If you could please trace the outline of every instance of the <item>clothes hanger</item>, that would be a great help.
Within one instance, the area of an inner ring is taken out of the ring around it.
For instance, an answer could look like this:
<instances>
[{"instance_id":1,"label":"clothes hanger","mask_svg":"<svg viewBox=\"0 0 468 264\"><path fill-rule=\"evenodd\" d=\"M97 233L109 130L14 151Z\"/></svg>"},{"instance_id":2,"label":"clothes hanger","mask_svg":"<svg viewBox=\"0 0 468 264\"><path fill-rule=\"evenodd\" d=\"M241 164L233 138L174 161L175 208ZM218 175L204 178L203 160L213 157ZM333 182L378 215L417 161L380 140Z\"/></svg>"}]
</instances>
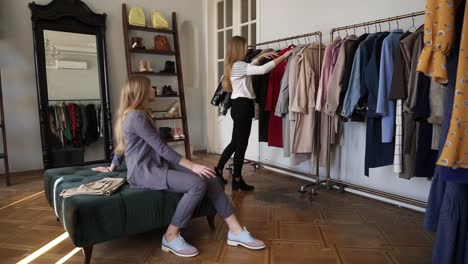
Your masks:
<instances>
[{"instance_id":1,"label":"clothes hanger","mask_svg":"<svg viewBox=\"0 0 468 264\"><path fill-rule=\"evenodd\" d=\"M407 30L410 31L412 30L410 29L414 29L416 32L417 28L415 27L415 23L414 16L412 16L412 26Z\"/></svg>"},{"instance_id":2,"label":"clothes hanger","mask_svg":"<svg viewBox=\"0 0 468 264\"><path fill-rule=\"evenodd\" d=\"M388 23L388 31L391 31L391 25L389 20Z\"/></svg>"},{"instance_id":3,"label":"clothes hanger","mask_svg":"<svg viewBox=\"0 0 468 264\"><path fill-rule=\"evenodd\" d=\"M381 24L379 22L379 31L382 32Z\"/></svg>"}]
</instances>

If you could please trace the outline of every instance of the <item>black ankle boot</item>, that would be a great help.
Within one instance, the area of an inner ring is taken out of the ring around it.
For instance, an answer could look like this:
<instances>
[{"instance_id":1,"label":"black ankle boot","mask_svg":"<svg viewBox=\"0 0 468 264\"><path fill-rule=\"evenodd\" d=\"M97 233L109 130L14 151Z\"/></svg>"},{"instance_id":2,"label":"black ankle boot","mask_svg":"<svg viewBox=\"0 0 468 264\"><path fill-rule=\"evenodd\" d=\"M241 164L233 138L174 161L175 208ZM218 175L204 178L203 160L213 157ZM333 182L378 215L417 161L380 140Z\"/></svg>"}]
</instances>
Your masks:
<instances>
[{"instance_id":1,"label":"black ankle boot","mask_svg":"<svg viewBox=\"0 0 468 264\"><path fill-rule=\"evenodd\" d=\"M222 170L219 170L219 169L215 167L214 170L216 174L216 175L225 186L228 182L227 180L223 178L223 174Z\"/></svg>"},{"instance_id":2,"label":"black ankle boot","mask_svg":"<svg viewBox=\"0 0 468 264\"><path fill-rule=\"evenodd\" d=\"M254 186L246 184L242 177L233 177L232 182L232 191L239 191L237 190L246 191L252 191L256 188Z\"/></svg>"}]
</instances>

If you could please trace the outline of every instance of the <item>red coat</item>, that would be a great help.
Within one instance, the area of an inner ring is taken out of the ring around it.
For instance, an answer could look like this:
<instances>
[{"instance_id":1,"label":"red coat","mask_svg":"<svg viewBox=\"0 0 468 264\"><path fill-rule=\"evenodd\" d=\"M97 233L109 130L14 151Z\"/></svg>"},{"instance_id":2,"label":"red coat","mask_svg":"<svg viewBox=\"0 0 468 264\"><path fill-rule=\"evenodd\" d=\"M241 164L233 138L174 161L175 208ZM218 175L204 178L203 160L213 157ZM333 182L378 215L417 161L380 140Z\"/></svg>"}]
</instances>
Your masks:
<instances>
[{"instance_id":1,"label":"red coat","mask_svg":"<svg viewBox=\"0 0 468 264\"><path fill-rule=\"evenodd\" d=\"M267 99L266 103L265 110L270 112L269 124L268 129L268 146L277 147L283 147L282 136L283 138L282 127L282 118L275 116L275 110L277 103L279 95L280 90L281 80L284 74L287 62L288 61L284 60L280 63L271 71L269 79L268 88ZM281 55L294 48L294 46L290 46L278 52L280 56Z\"/></svg>"}]
</instances>

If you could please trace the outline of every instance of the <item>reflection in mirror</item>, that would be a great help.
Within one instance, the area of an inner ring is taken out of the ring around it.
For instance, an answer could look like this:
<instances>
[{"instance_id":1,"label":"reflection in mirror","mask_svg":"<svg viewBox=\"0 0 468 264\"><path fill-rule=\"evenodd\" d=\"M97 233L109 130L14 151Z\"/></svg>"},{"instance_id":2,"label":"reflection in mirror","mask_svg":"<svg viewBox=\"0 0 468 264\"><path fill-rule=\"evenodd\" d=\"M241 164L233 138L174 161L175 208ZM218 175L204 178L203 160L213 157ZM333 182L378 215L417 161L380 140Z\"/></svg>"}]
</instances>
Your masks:
<instances>
[{"instance_id":1,"label":"reflection in mirror","mask_svg":"<svg viewBox=\"0 0 468 264\"><path fill-rule=\"evenodd\" d=\"M100 89L96 41L96 35L81 34L48 30L44 30L44 46L45 50L49 119L48 143L51 148L51 161L53 167L68 166L90 161L105 159L105 150L104 129Z\"/></svg>"}]
</instances>

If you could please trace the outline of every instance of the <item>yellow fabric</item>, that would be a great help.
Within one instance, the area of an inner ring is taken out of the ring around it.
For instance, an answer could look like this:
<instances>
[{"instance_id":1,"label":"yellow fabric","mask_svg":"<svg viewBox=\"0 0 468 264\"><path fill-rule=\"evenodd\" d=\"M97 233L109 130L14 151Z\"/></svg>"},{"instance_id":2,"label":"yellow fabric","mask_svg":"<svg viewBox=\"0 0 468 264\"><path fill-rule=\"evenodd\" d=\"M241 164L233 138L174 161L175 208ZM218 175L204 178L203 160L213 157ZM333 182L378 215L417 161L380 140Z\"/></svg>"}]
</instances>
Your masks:
<instances>
[{"instance_id":1,"label":"yellow fabric","mask_svg":"<svg viewBox=\"0 0 468 264\"><path fill-rule=\"evenodd\" d=\"M417 70L431 77L435 81L442 84L447 83L448 80L446 66L446 56L449 52L453 44L454 36L455 8L460 4L461 0L427 0L424 27L424 48L420 56L420 60L418 65Z\"/></svg>"},{"instance_id":2,"label":"yellow fabric","mask_svg":"<svg viewBox=\"0 0 468 264\"><path fill-rule=\"evenodd\" d=\"M139 26L146 26L146 21L144 12L142 8L138 7L133 7L130 9L129 16L129 21L128 21L130 25Z\"/></svg>"},{"instance_id":3,"label":"yellow fabric","mask_svg":"<svg viewBox=\"0 0 468 264\"><path fill-rule=\"evenodd\" d=\"M467 51L468 47L468 39L463 37L468 35L468 23L463 23L457 72L454 100L453 112L450 122L450 126L445 144L437 164L442 166L460 168L468 168L468 85L468 55ZM465 5L464 18L468 18L468 5Z\"/></svg>"},{"instance_id":4,"label":"yellow fabric","mask_svg":"<svg viewBox=\"0 0 468 264\"><path fill-rule=\"evenodd\" d=\"M154 11L152 14L152 24L153 28L166 29L170 28L169 27L169 25L168 21L161 12L157 11Z\"/></svg>"}]
</instances>

